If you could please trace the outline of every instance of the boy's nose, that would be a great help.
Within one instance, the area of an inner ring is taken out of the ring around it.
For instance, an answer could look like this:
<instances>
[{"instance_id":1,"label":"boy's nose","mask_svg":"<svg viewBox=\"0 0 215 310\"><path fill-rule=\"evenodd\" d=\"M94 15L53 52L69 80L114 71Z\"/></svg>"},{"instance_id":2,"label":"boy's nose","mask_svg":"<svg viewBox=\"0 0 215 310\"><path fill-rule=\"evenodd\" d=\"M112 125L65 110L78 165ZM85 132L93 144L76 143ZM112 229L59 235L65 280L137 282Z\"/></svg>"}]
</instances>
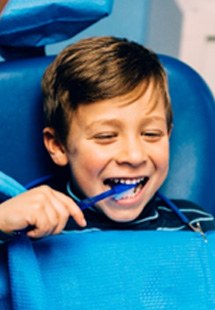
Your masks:
<instances>
[{"instance_id":1,"label":"boy's nose","mask_svg":"<svg viewBox=\"0 0 215 310\"><path fill-rule=\"evenodd\" d=\"M138 166L142 164L147 161L147 153L144 146L142 145L144 144L139 141L136 141L132 139L133 140L123 142L120 149L116 160L118 164L125 164L133 166Z\"/></svg>"}]
</instances>

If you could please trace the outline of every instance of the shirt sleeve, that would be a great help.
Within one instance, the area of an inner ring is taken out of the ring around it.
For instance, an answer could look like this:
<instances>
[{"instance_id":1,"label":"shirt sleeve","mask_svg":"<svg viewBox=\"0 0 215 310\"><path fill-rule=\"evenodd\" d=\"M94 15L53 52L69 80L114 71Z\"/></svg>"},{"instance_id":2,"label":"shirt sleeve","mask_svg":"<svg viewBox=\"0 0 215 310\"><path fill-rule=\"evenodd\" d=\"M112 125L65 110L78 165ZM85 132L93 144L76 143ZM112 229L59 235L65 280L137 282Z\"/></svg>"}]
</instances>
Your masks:
<instances>
[{"instance_id":1,"label":"shirt sleeve","mask_svg":"<svg viewBox=\"0 0 215 310\"><path fill-rule=\"evenodd\" d=\"M11 239L11 235L7 234L0 230L0 244L4 243L9 240ZM1 208L1 203L2 203L8 199L9 198L11 198L7 196L2 193L0 193L0 206Z\"/></svg>"}]
</instances>

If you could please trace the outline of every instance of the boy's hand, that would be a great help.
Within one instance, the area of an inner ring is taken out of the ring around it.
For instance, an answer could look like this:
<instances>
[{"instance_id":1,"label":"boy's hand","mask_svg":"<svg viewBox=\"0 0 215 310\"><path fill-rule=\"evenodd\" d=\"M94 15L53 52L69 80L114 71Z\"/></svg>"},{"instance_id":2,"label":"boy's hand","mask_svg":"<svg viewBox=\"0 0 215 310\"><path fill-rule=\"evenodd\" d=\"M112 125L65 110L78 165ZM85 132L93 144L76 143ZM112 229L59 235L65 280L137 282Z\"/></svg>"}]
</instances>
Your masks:
<instances>
[{"instance_id":1,"label":"boy's hand","mask_svg":"<svg viewBox=\"0 0 215 310\"><path fill-rule=\"evenodd\" d=\"M73 200L60 192L56 191L45 185L43 185L28 191L20 195L10 199L0 205L0 230L6 233L10 233L24 229L30 226L34 227L26 234L30 237L37 238L48 235L60 233L64 228L70 216L72 216L79 226L86 227L86 222L83 213Z\"/></svg>"}]
</instances>

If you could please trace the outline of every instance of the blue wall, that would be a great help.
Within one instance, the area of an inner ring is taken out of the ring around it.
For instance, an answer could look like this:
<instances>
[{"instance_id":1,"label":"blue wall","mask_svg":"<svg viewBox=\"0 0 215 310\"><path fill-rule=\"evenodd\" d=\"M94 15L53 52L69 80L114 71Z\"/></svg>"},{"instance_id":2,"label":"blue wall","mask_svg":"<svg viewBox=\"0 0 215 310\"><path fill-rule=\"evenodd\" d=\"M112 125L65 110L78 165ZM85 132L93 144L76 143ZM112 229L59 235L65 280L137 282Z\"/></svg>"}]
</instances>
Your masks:
<instances>
[{"instance_id":1,"label":"blue wall","mask_svg":"<svg viewBox=\"0 0 215 310\"><path fill-rule=\"evenodd\" d=\"M148 25L148 21L150 9L150 0L115 0L114 3L113 10L111 15L101 20L87 29L82 32L71 39L60 43L51 45L46 48L47 54L56 54L64 47L69 44L82 38L91 36L100 35L112 35L121 37L125 37L143 44L147 41Z\"/></svg>"}]
</instances>

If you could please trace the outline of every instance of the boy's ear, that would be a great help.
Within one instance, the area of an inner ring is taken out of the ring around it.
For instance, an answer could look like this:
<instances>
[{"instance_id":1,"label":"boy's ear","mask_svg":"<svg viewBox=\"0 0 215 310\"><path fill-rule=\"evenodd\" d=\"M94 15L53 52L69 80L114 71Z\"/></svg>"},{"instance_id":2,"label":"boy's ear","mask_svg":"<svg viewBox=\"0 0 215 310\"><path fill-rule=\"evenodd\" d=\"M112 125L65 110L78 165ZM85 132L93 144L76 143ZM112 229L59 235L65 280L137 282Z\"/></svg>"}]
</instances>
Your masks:
<instances>
[{"instance_id":1,"label":"boy's ear","mask_svg":"<svg viewBox=\"0 0 215 310\"><path fill-rule=\"evenodd\" d=\"M68 158L66 153L65 148L61 142L56 138L56 135L54 129L50 127L46 127L43 131L43 138L45 146L51 157L54 163L60 166L64 166L67 165L68 161Z\"/></svg>"}]
</instances>

